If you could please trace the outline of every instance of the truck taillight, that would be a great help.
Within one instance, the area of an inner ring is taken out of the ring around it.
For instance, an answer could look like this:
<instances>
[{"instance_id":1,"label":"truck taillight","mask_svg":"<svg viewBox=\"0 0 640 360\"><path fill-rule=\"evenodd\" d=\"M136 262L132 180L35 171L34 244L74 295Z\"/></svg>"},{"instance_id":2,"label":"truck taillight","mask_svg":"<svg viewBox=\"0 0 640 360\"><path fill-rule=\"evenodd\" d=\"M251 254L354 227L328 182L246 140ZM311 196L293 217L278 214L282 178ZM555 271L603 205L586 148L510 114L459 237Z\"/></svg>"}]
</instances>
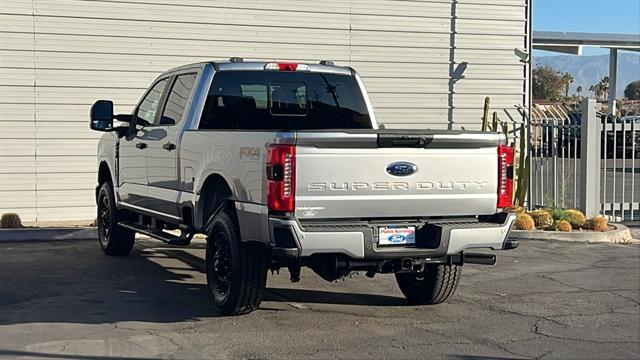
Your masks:
<instances>
[{"instance_id":1,"label":"truck taillight","mask_svg":"<svg viewBox=\"0 0 640 360\"><path fill-rule=\"evenodd\" d=\"M505 145L500 145L498 148L498 191L497 208L505 208L512 205L513 189L513 166L514 156L512 147Z\"/></svg>"},{"instance_id":2,"label":"truck taillight","mask_svg":"<svg viewBox=\"0 0 640 360\"><path fill-rule=\"evenodd\" d=\"M295 187L295 145L270 145L267 151L266 171L267 177L267 203L269 210L273 211L290 212L294 211Z\"/></svg>"}]
</instances>

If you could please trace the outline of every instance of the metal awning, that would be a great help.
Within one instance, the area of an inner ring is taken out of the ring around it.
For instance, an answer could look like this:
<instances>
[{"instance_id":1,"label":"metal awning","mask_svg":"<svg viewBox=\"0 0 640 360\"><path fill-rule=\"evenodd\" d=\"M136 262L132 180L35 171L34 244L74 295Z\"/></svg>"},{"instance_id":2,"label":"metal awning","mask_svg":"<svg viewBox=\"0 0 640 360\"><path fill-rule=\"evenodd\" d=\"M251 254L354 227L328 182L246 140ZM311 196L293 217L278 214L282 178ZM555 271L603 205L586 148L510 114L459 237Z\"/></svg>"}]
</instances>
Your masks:
<instances>
[{"instance_id":1,"label":"metal awning","mask_svg":"<svg viewBox=\"0 0 640 360\"><path fill-rule=\"evenodd\" d=\"M623 34L601 33L560 32L548 31L533 31L533 48L535 49L565 53L580 55L582 51L582 47L586 46L634 51L640 51L640 34Z\"/></svg>"},{"instance_id":2,"label":"metal awning","mask_svg":"<svg viewBox=\"0 0 640 360\"><path fill-rule=\"evenodd\" d=\"M583 46L606 48L610 49L609 86L609 114L615 113L615 107L617 76L617 55L619 50L640 52L640 34L589 33L575 32L535 31L533 33L532 45L533 49L576 55L581 55Z\"/></svg>"}]
</instances>

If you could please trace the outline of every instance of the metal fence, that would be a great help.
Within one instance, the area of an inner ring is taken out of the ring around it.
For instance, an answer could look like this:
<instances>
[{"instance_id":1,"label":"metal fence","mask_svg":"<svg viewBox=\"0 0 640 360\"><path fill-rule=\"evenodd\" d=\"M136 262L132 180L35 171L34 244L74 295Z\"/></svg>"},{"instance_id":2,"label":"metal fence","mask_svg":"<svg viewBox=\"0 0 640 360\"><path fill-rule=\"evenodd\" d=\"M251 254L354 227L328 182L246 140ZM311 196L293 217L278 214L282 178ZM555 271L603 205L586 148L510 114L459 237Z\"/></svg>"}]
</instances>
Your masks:
<instances>
[{"instance_id":1,"label":"metal fence","mask_svg":"<svg viewBox=\"0 0 640 360\"><path fill-rule=\"evenodd\" d=\"M640 116L613 117L598 113L595 108L596 104L593 99L586 99L576 108L562 104L534 105L530 112L520 109L528 117L529 131L530 174L528 202L531 207L555 206L566 208L578 208L592 215L601 213L617 221L636 221L640 220L640 140Z\"/></svg>"},{"instance_id":2,"label":"metal fence","mask_svg":"<svg viewBox=\"0 0 640 360\"><path fill-rule=\"evenodd\" d=\"M539 106L534 105L531 110L529 133L530 142L529 146L531 170L530 177L530 201L533 206L579 207L578 194L580 172L579 156L577 156L579 128L576 120L571 118L564 107L559 105Z\"/></svg>"},{"instance_id":3,"label":"metal fence","mask_svg":"<svg viewBox=\"0 0 640 360\"><path fill-rule=\"evenodd\" d=\"M640 116L614 117L600 116L602 129L601 134L602 153L601 168L601 206L602 212L618 220L627 221L635 221L640 220L640 162L637 158L640 154Z\"/></svg>"}]
</instances>

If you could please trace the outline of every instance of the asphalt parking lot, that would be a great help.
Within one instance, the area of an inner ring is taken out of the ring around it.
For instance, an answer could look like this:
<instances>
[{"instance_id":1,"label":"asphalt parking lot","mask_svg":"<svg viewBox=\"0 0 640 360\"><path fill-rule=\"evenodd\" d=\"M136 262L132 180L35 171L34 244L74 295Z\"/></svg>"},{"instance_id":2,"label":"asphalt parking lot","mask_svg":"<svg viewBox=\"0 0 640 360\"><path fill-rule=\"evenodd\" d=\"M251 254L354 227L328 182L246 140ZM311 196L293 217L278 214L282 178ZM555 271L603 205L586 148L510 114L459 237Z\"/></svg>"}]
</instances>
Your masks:
<instances>
[{"instance_id":1,"label":"asphalt parking lot","mask_svg":"<svg viewBox=\"0 0 640 360\"><path fill-rule=\"evenodd\" d=\"M301 283L289 284L286 271L269 277L266 299L259 310L244 317L222 318L207 301L202 246L188 249L170 248L153 241L140 241L130 258L112 258L103 255L94 241L0 243L0 358L88 359L157 358L215 359L384 358L517 359L524 358L637 359L640 352L640 245L598 245L533 241L525 243L517 250L503 253L495 267L469 265L464 267L464 274L456 296L447 304L429 307L407 306L392 276L385 275L370 279L361 274L337 283L326 283L310 271L303 270Z\"/></svg>"}]
</instances>

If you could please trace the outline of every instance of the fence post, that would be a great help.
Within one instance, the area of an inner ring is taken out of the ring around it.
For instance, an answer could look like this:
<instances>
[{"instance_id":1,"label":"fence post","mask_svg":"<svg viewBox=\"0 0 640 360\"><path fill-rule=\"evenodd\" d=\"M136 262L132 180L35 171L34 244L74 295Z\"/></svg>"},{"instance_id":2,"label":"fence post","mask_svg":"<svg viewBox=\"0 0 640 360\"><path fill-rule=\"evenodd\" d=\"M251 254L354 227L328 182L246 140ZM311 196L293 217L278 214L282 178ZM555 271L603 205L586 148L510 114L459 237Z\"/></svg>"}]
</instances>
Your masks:
<instances>
[{"instance_id":1,"label":"fence post","mask_svg":"<svg viewBox=\"0 0 640 360\"><path fill-rule=\"evenodd\" d=\"M601 209L600 196L601 191L600 186L600 169L601 165L600 152L601 125L596 112L596 101L590 98L586 98L582 101L581 108L581 129L580 144L581 152L580 189L581 209L588 218L599 214Z\"/></svg>"}]
</instances>

